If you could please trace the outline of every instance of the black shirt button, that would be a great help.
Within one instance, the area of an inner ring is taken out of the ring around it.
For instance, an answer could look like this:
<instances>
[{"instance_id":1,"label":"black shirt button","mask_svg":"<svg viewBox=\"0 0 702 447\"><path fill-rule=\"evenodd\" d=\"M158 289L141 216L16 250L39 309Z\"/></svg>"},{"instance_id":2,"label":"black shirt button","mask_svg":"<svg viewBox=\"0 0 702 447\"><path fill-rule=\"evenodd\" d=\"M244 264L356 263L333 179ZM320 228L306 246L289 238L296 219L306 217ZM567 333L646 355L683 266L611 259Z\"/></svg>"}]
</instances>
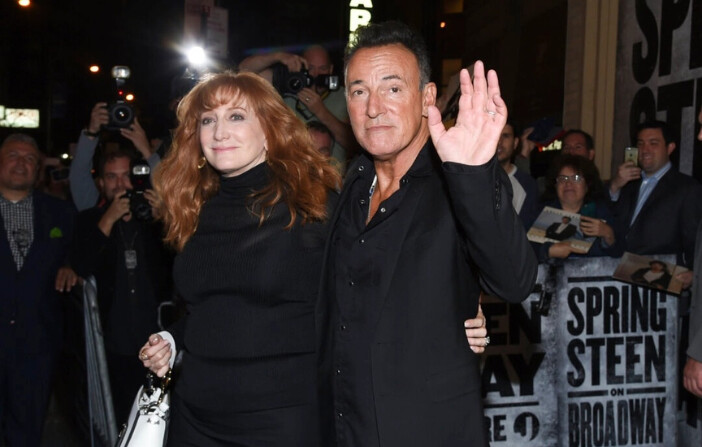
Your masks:
<instances>
[{"instance_id":1,"label":"black shirt button","mask_svg":"<svg viewBox=\"0 0 702 447\"><path fill-rule=\"evenodd\" d=\"M358 170L359 172L364 171L365 167L362 165L358 167Z\"/></svg>"},{"instance_id":2,"label":"black shirt button","mask_svg":"<svg viewBox=\"0 0 702 447\"><path fill-rule=\"evenodd\" d=\"M365 243L365 239L360 239L359 242L361 245Z\"/></svg>"},{"instance_id":3,"label":"black shirt button","mask_svg":"<svg viewBox=\"0 0 702 447\"><path fill-rule=\"evenodd\" d=\"M381 213L385 213L386 212L386 208L385 207L381 207L380 210Z\"/></svg>"},{"instance_id":4,"label":"black shirt button","mask_svg":"<svg viewBox=\"0 0 702 447\"><path fill-rule=\"evenodd\" d=\"M402 178L401 180L401 184L406 184L408 183L408 179L406 178Z\"/></svg>"},{"instance_id":5,"label":"black shirt button","mask_svg":"<svg viewBox=\"0 0 702 447\"><path fill-rule=\"evenodd\" d=\"M355 282L353 280L349 280L349 286L351 286L351 287L355 286Z\"/></svg>"},{"instance_id":6,"label":"black shirt button","mask_svg":"<svg viewBox=\"0 0 702 447\"><path fill-rule=\"evenodd\" d=\"M338 418L343 418L343 414L342 412L338 412L337 414Z\"/></svg>"},{"instance_id":7,"label":"black shirt button","mask_svg":"<svg viewBox=\"0 0 702 447\"><path fill-rule=\"evenodd\" d=\"M340 327L340 328L342 331L346 331L347 330L347 326L345 324L341 324Z\"/></svg>"},{"instance_id":8,"label":"black shirt button","mask_svg":"<svg viewBox=\"0 0 702 447\"><path fill-rule=\"evenodd\" d=\"M366 199L360 199L359 202L360 205L365 205L366 203Z\"/></svg>"},{"instance_id":9,"label":"black shirt button","mask_svg":"<svg viewBox=\"0 0 702 447\"><path fill-rule=\"evenodd\" d=\"M336 375L341 375L341 370L339 369L336 370Z\"/></svg>"}]
</instances>

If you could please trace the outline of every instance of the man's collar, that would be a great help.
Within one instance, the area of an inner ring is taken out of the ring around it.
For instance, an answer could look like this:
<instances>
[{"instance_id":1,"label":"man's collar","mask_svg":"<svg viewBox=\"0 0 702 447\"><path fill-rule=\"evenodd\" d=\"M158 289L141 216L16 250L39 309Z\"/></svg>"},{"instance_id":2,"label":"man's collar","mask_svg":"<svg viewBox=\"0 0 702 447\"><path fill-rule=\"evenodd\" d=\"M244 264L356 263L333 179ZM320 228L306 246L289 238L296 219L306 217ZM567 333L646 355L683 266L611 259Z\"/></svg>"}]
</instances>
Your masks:
<instances>
[{"instance_id":1,"label":"man's collar","mask_svg":"<svg viewBox=\"0 0 702 447\"><path fill-rule=\"evenodd\" d=\"M441 164L432 142L429 137L427 141L417 155L406 175L410 175L416 177L429 175L432 171L432 164L436 163ZM360 175L370 172L374 174L375 170L373 156L365 150L355 165L355 171Z\"/></svg>"},{"instance_id":2,"label":"man's collar","mask_svg":"<svg viewBox=\"0 0 702 447\"><path fill-rule=\"evenodd\" d=\"M672 165L670 161L668 161L665 165L651 175L647 175L643 170L641 172L642 180L645 180L651 178L651 179L655 179L657 181L671 169Z\"/></svg>"},{"instance_id":3,"label":"man's collar","mask_svg":"<svg viewBox=\"0 0 702 447\"><path fill-rule=\"evenodd\" d=\"M423 146L409 170L407 174L417 177L429 175L432 171L432 163L441 163L430 137Z\"/></svg>"},{"instance_id":4,"label":"man's collar","mask_svg":"<svg viewBox=\"0 0 702 447\"><path fill-rule=\"evenodd\" d=\"M18 200L13 200L6 198L1 192L0 195L0 200L16 204L30 199L33 195L33 189L32 189L22 198Z\"/></svg>"}]
</instances>

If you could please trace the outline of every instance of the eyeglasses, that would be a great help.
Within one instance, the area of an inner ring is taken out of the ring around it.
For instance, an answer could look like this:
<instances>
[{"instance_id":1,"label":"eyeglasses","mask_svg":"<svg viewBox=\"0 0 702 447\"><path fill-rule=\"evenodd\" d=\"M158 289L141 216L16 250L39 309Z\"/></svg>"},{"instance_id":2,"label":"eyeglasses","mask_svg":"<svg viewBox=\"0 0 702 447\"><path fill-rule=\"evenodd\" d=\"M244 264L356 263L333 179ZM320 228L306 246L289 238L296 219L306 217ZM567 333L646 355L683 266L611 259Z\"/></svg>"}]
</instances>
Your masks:
<instances>
[{"instance_id":1,"label":"eyeglasses","mask_svg":"<svg viewBox=\"0 0 702 447\"><path fill-rule=\"evenodd\" d=\"M581 175L577 174L573 175L560 175L556 176L556 183L563 184L570 182L575 183L581 183L584 179L585 178Z\"/></svg>"}]
</instances>

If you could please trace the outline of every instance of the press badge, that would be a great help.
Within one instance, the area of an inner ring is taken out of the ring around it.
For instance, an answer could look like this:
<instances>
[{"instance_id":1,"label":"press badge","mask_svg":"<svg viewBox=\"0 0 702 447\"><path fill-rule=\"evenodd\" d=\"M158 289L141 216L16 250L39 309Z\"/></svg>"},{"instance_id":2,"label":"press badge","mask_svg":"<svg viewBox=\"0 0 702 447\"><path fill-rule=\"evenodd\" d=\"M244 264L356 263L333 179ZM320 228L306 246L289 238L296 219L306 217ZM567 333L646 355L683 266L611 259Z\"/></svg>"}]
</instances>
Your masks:
<instances>
[{"instance_id":1,"label":"press badge","mask_svg":"<svg viewBox=\"0 0 702 447\"><path fill-rule=\"evenodd\" d=\"M125 257L125 263L126 267L128 270L132 270L136 268L137 264L137 255L136 250L129 250L129 249L124 251Z\"/></svg>"}]
</instances>

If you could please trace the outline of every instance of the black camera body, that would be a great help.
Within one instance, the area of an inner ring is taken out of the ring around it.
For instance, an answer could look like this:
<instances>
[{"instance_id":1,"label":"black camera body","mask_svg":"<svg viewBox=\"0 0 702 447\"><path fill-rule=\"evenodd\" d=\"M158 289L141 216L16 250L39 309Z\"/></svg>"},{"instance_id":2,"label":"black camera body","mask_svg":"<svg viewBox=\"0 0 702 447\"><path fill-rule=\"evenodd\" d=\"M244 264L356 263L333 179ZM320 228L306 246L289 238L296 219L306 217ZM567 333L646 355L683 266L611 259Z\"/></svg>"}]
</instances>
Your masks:
<instances>
[{"instance_id":1,"label":"black camera body","mask_svg":"<svg viewBox=\"0 0 702 447\"><path fill-rule=\"evenodd\" d=\"M126 191L125 195L130 201L130 210L133 216L142 221L149 221L153 218L151 206L143 193L151 187L150 178L151 169L147 163L143 160L133 162L130 171L130 181L132 185L132 189Z\"/></svg>"},{"instance_id":2,"label":"black camera body","mask_svg":"<svg viewBox=\"0 0 702 447\"><path fill-rule=\"evenodd\" d=\"M114 79L117 90L116 101L107 106L109 121L103 128L109 131L118 131L123 128L128 128L134 121L135 115L133 107L124 100L124 87L131 74L129 67L120 65L112 67L111 75Z\"/></svg>"},{"instance_id":3,"label":"black camera body","mask_svg":"<svg viewBox=\"0 0 702 447\"><path fill-rule=\"evenodd\" d=\"M116 131L123 128L128 128L133 123L135 115L134 110L131 105L121 100L119 100L114 103L108 105L107 107L109 118L109 122L103 127L107 130L112 131Z\"/></svg>"},{"instance_id":4,"label":"black camera body","mask_svg":"<svg viewBox=\"0 0 702 447\"><path fill-rule=\"evenodd\" d=\"M283 82L282 89L282 93L291 93L296 94L304 88L313 86L314 79L308 72L305 68L300 71L298 72L289 72Z\"/></svg>"},{"instance_id":5,"label":"black camera body","mask_svg":"<svg viewBox=\"0 0 702 447\"><path fill-rule=\"evenodd\" d=\"M297 72L290 72L284 64L277 64L273 71L273 84L282 96L294 96L304 88L315 86L324 87L333 91L339 89L339 80L338 76L332 75L320 75L313 78L305 68Z\"/></svg>"}]
</instances>

